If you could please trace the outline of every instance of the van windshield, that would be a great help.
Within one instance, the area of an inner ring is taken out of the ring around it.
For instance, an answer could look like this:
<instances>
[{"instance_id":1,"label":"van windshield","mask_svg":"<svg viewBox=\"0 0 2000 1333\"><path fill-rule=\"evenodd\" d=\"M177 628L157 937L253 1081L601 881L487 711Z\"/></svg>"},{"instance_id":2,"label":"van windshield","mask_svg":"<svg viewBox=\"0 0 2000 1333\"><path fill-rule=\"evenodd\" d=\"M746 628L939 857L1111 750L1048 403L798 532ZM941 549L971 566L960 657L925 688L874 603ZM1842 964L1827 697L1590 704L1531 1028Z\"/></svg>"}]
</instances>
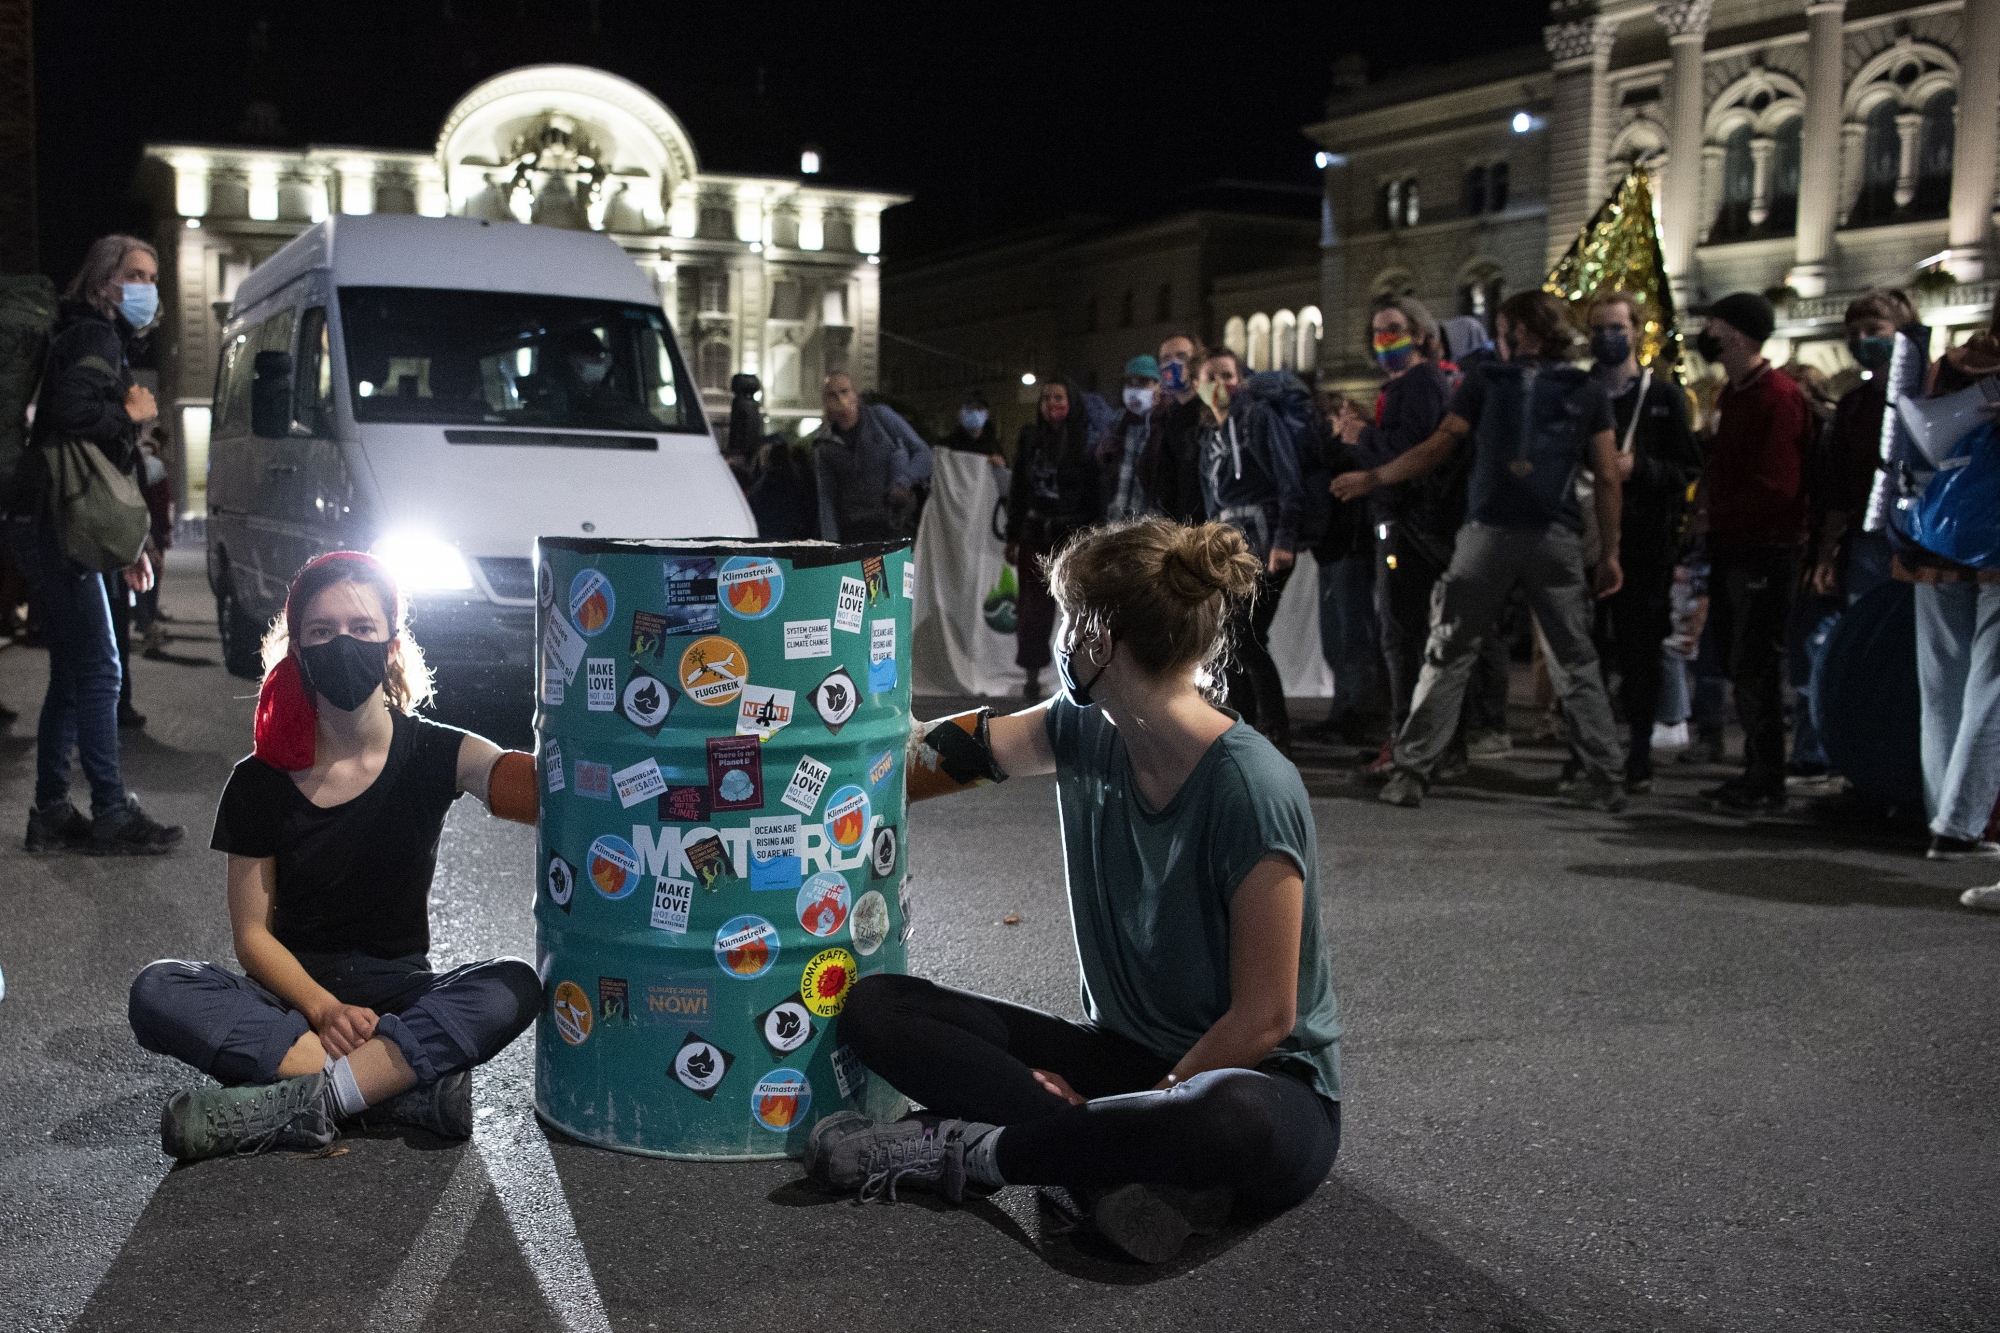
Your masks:
<instances>
[{"instance_id":1,"label":"van windshield","mask_svg":"<svg viewBox=\"0 0 2000 1333\"><path fill-rule=\"evenodd\" d=\"M339 295L352 410L358 422L473 424L646 431L702 431L671 331L658 307L579 298L447 289L343 287Z\"/></svg>"}]
</instances>

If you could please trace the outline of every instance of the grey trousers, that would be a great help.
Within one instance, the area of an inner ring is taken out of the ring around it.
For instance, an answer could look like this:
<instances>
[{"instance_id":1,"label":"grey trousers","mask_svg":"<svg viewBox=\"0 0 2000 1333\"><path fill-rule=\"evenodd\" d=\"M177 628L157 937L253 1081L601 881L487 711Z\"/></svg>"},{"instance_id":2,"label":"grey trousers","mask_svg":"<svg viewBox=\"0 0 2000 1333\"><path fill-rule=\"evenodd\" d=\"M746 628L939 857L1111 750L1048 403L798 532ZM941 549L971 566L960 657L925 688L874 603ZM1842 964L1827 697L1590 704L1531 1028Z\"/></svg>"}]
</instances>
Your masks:
<instances>
[{"instance_id":1,"label":"grey trousers","mask_svg":"<svg viewBox=\"0 0 2000 1333\"><path fill-rule=\"evenodd\" d=\"M1394 756L1397 767L1427 779L1453 737L1481 639L1499 615L1514 584L1521 583L1551 651L1550 674L1572 730L1572 740L1588 774L1597 779L1616 782L1622 776L1623 756L1592 639L1593 599L1584 578L1581 536L1557 524L1542 530L1504 529L1470 521L1459 530L1449 569L1433 588L1430 632L1409 718L1395 739Z\"/></svg>"}]
</instances>

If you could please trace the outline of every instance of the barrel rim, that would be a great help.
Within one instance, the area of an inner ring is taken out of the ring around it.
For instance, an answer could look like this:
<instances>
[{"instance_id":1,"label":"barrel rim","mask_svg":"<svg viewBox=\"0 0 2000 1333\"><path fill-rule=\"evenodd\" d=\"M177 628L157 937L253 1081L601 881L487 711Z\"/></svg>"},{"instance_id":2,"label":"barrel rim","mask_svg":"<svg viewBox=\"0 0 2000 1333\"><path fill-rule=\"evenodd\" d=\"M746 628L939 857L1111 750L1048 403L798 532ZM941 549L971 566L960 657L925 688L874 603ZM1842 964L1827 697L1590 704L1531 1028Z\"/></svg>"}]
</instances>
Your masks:
<instances>
[{"instance_id":1,"label":"barrel rim","mask_svg":"<svg viewBox=\"0 0 2000 1333\"><path fill-rule=\"evenodd\" d=\"M913 541L848 543L817 541L764 541L740 538L617 538L564 536L538 536L537 548L582 555L647 554L711 555L754 554L790 560L794 566L801 569L856 562L871 557L883 556L913 550Z\"/></svg>"}]
</instances>

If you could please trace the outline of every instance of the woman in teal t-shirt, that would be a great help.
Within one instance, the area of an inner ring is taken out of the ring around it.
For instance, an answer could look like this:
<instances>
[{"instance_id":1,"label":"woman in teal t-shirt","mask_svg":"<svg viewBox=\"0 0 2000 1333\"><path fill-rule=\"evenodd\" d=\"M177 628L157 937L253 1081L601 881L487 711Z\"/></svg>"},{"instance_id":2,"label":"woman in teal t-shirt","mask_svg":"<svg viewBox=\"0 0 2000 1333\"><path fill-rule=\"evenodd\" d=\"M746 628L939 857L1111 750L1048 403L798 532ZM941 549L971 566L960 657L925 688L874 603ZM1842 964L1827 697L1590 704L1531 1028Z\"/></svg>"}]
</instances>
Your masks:
<instances>
[{"instance_id":1,"label":"woman in teal t-shirt","mask_svg":"<svg viewBox=\"0 0 2000 1333\"><path fill-rule=\"evenodd\" d=\"M879 975L857 982L840 1020L840 1037L869 1067L929 1112L882 1126L849 1111L819 1121L805 1150L808 1173L825 1184L871 1197L916 1183L960 1201L967 1187L1061 1186L1061 1201L1087 1200L1096 1230L1135 1257L1159 1262L1232 1205L1268 1215L1306 1199L1332 1167L1339 1139L1338 1016L1318 910L1316 842L1309 801L1297 771L1256 731L1209 701L1198 684L1221 657L1231 607L1255 588L1258 565L1235 530L1218 523L1189 528L1153 519L1086 532L1048 563L1049 584L1063 615L1057 657L1064 692L1040 707L993 719L984 710L921 727L908 768L912 799L1014 775L1057 773L1069 897L1087 1019L1080 1023L914 977Z\"/></svg>"}]
</instances>

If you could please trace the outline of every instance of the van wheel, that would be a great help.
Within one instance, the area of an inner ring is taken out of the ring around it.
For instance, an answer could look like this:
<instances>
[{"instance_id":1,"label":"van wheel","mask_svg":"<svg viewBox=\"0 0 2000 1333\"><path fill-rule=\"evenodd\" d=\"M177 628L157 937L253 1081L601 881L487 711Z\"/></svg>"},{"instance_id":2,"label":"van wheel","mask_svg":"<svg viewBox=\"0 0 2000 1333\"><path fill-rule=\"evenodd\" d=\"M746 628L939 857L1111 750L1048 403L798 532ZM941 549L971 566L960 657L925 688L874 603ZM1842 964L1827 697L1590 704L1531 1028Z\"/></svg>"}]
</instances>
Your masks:
<instances>
[{"instance_id":1,"label":"van wheel","mask_svg":"<svg viewBox=\"0 0 2000 1333\"><path fill-rule=\"evenodd\" d=\"M252 680L261 679L260 636L255 622L244 610L231 585L229 573L225 565L219 580L216 596L218 626L225 668L231 675Z\"/></svg>"}]
</instances>

